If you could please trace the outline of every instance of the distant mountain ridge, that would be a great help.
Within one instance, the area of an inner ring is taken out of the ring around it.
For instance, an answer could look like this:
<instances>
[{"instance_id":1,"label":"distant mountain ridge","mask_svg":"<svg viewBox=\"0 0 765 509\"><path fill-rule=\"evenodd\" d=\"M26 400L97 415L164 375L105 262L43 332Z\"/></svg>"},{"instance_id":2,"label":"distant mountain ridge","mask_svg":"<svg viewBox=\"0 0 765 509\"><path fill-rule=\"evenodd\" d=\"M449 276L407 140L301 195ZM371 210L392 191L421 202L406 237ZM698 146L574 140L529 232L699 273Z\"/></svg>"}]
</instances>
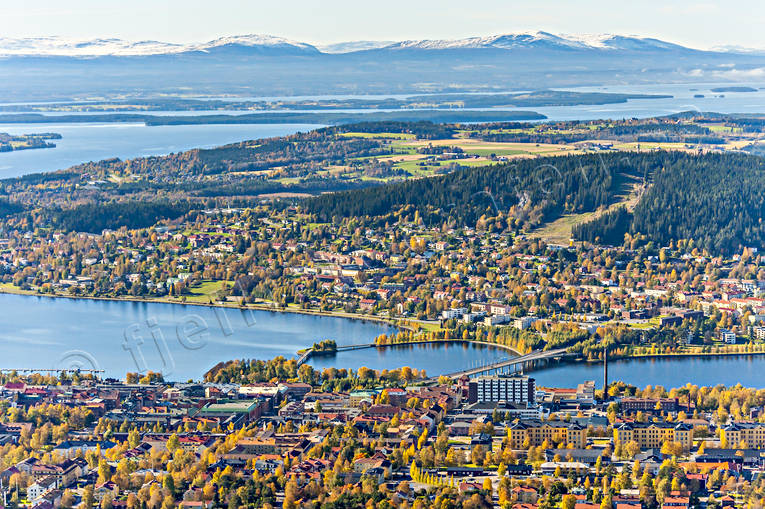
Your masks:
<instances>
[{"instance_id":1,"label":"distant mountain ridge","mask_svg":"<svg viewBox=\"0 0 765 509\"><path fill-rule=\"evenodd\" d=\"M387 49L428 49L433 50L456 49L471 49L490 48L510 50L524 48L555 49L564 50L654 50L658 49L667 50L690 49L680 45L650 38L609 34L591 35L557 35L542 31L535 31L497 35L485 37L475 37L452 40L419 40L398 42L384 48Z\"/></svg>"},{"instance_id":2,"label":"distant mountain ridge","mask_svg":"<svg viewBox=\"0 0 765 509\"><path fill-rule=\"evenodd\" d=\"M15 38L0 38L0 56L65 56L76 57L113 56L144 56L178 54L196 52L216 52L224 49L275 50L294 53L324 53L338 54L374 50L414 50L483 49L487 48L511 50L525 48L568 50L611 50L634 51L657 50L693 50L681 45L651 38L610 34L588 35L558 35L542 31L534 31L446 40L367 41L350 41L319 46L270 35L251 34L222 37L208 42L184 44L150 40L130 41L114 38L84 39L70 39L59 37ZM740 47L723 48L723 52L750 52Z\"/></svg>"},{"instance_id":3,"label":"distant mountain ridge","mask_svg":"<svg viewBox=\"0 0 765 509\"><path fill-rule=\"evenodd\" d=\"M347 41L337 43L325 44L316 46L321 52L329 54L340 54L384 48L396 44L396 41Z\"/></svg>"},{"instance_id":4,"label":"distant mountain ridge","mask_svg":"<svg viewBox=\"0 0 765 509\"><path fill-rule=\"evenodd\" d=\"M237 35L200 43L181 44L156 41L127 41L115 39L74 40L56 37L20 39L0 38L0 101L14 102L167 95L247 97L492 92L585 86L722 82L721 76L760 78L765 70L765 55L754 52L700 50L652 38L610 34L594 35L560 35L538 31L449 40L352 41L320 46L269 35Z\"/></svg>"},{"instance_id":5,"label":"distant mountain ridge","mask_svg":"<svg viewBox=\"0 0 765 509\"><path fill-rule=\"evenodd\" d=\"M55 37L24 38L18 39L0 37L0 56L51 56L74 57L120 56L142 56L171 55L196 52L209 53L223 50L240 49L249 49L254 51L273 50L296 53L319 53L318 49L311 45L275 36L254 34L223 37L203 43L182 44L148 40L144 41L129 41L113 38L80 40Z\"/></svg>"}]
</instances>

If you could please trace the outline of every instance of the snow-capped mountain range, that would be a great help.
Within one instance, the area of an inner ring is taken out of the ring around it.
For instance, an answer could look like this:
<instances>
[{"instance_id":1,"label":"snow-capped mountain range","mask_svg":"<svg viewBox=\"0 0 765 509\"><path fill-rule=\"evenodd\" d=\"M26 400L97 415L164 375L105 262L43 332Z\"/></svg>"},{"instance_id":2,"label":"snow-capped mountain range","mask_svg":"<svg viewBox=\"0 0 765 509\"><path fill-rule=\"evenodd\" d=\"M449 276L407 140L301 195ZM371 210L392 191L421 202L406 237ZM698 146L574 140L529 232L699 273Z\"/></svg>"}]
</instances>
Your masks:
<instances>
[{"instance_id":1,"label":"snow-capped mountain range","mask_svg":"<svg viewBox=\"0 0 765 509\"><path fill-rule=\"evenodd\" d=\"M128 41L116 38L79 40L60 37L14 38L0 38L0 55L9 56L63 56L82 57L105 56L142 56L185 53L192 52L210 52L231 47L248 48L264 48L317 53L318 49L311 45L293 41L284 38L266 35L244 35L224 37L203 43L182 44L157 41Z\"/></svg>"},{"instance_id":2,"label":"snow-capped mountain range","mask_svg":"<svg viewBox=\"0 0 765 509\"><path fill-rule=\"evenodd\" d=\"M340 54L384 48L395 45L397 41L346 41L348 42L343 42L320 45L315 46L322 52L329 54Z\"/></svg>"},{"instance_id":3,"label":"snow-capped mountain range","mask_svg":"<svg viewBox=\"0 0 765 509\"><path fill-rule=\"evenodd\" d=\"M683 46L651 38L608 34L594 35L558 35L540 31L448 40L411 40L395 42L387 41L352 41L318 46L269 35L244 35L225 37L202 43L181 44L156 41L128 41L116 38L79 40L56 37L18 38L0 38L0 56L59 56L82 57L105 56L139 56L177 54L193 52L208 53L225 50L275 51L294 53L317 53L321 52L337 54L374 50L444 50L493 48L507 50L522 49L654 51L659 50L685 50ZM729 52L743 52L740 48L729 48Z\"/></svg>"},{"instance_id":4,"label":"snow-capped mountain range","mask_svg":"<svg viewBox=\"0 0 765 509\"><path fill-rule=\"evenodd\" d=\"M22 39L0 38L0 100L50 100L54 98L166 94L267 96L495 91L633 84L669 83L759 79L765 74L765 53L733 48L699 50L651 38L620 35L562 35L545 32L525 32L453 40L353 41L318 46L274 36L262 35L240 35L191 44L155 41L127 41L113 38L82 40L48 37Z\"/></svg>"},{"instance_id":5,"label":"snow-capped mountain range","mask_svg":"<svg viewBox=\"0 0 765 509\"><path fill-rule=\"evenodd\" d=\"M680 49L682 46L650 38L645 38L634 36L625 36L609 34L591 35L557 35L542 31L505 34L483 37L476 37L454 40L425 40L403 41L387 47L394 49L408 49L413 48L438 50L445 49L490 48L502 49L537 48L589 50L630 50L661 49Z\"/></svg>"}]
</instances>

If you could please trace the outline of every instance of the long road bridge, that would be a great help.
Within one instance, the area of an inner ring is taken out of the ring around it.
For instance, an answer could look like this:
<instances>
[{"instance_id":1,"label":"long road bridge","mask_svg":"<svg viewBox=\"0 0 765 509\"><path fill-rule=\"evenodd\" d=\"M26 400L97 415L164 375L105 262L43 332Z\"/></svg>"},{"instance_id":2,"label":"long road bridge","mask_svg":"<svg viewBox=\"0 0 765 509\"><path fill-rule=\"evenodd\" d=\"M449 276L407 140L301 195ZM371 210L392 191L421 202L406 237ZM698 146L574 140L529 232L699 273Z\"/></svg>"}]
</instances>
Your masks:
<instances>
[{"instance_id":1,"label":"long road bridge","mask_svg":"<svg viewBox=\"0 0 765 509\"><path fill-rule=\"evenodd\" d=\"M490 373L507 373L516 371L519 366L522 367L544 362L559 360L565 357L572 357L576 355L567 353L565 348L546 350L536 350L527 354L505 360L473 367L457 372L444 375L454 379L466 376L470 377ZM338 346L336 350L338 352L378 347L397 346L404 346L433 343L453 343L464 342L464 340L441 340L431 341L430 340L379 345L372 343ZM297 362L299 366L308 361L314 353L309 347L299 358ZM481 343L502 348L508 348L501 345L481 342ZM437 380L438 377L432 377L428 380Z\"/></svg>"},{"instance_id":2,"label":"long road bridge","mask_svg":"<svg viewBox=\"0 0 765 509\"><path fill-rule=\"evenodd\" d=\"M444 375L450 378L455 379L465 376L471 377L483 374L496 373L508 373L515 370L519 366L523 366L545 361L559 360L564 357L571 357L576 355L567 353L565 348L549 350L548 351L537 350L521 356L506 360L471 368L457 372ZM429 380L435 380L439 377L433 377Z\"/></svg>"},{"instance_id":3,"label":"long road bridge","mask_svg":"<svg viewBox=\"0 0 765 509\"><path fill-rule=\"evenodd\" d=\"M355 344L351 345L337 346L336 350L331 353L355 350L380 347L386 347L407 346L421 344L429 344L450 342L451 343L460 343L465 341L463 340L424 340L420 341L416 341L396 343L388 343L379 345L375 343ZM314 352L312 348L308 348L298 359L297 364L299 366L305 363L314 355L322 353L323 352Z\"/></svg>"}]
</instances>

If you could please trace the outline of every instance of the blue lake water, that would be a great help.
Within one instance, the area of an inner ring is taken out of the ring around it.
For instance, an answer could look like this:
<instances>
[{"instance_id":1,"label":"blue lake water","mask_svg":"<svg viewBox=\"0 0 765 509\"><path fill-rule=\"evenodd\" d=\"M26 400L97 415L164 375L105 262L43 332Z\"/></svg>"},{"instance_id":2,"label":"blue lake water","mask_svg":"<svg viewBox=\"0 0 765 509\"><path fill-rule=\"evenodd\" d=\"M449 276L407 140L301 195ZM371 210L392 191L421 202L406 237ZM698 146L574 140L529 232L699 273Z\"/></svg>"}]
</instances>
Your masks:
<instances>
[{"instance_id":1,"label":"blue lake water","mask_svg":"<svg viewBox=\"0 0 765 509\"><path fill-rule=\"evenodd\" d=\"M162 372L175 381L199 377L217 362L237 358L271 358L278 355L292 356L318 339L333 338L340 344L368 343L377 335L391 330L379 324L343 319L259 311L249 315L236 310L215 310L204 307L161 304L59 299L0 295L0 368L100 368L112 376L123 376L125 372L149 369ZM125 158L172 153L196 147L211 147L243 140L284 135L319 127L312 125L209 125L148 127L140 124L0 124L0 132L19 134L48 131L63 134L55 149L29 150L0 154L0 178L59 169L87 161L115 157ZM672 94L672 99L636 100L614 105L531 108L547 115L553 120L646 117L691 110L736 113L765 112L765 91L714 93L708 89L723 85L719 84L632 86L580 89L593 91ZM611 381L621 380L637 385L679 386L689 382L704 385L741 383L746 386L765 387L765 357L728 357L707 359L663 359L613 362L609 369ZM430 375L439 375L507 358L508 352L495 348L472 345L427 345L351 351L312 360L315 368L334 367L388 369L406 366L425 370ZM533 374L539 385L573 387L585 380L602 380L602 366L581 363L553 367Z\"/></svg>"},{"instance_id":2,"label":"blue lake water","mask_svg":"<svg viewBox=\"0 0 765 509\"><path fill-rule=\"evenodd\" d=\"M661 385L665 387L679 387L690 383L700 386L712 386L720 384L731 386L740 383L745 387L765 388L765 356L726 356L724 357L690 358L662 358L619 360L609 362L609 378L610 382L621 381L640 387L651 385ZM575 363L555 366L530 373L537 381L537 385L559 387L574 387L583 380L595 380L597 387L602 387L603 373L603 364Z\"/></svg>"},{"instance_id":3,"label":"blue lake water","mask_svg":"<svg viewBox=\"0 0 765 509\"><path fill-rule=\"evenodd\" d=\"M63 139L55 141L57 148L20 151L0 154L0 178L19 176L24 174L60 169L84 162L114 157L127 158L171 153L198 147L211 147L243 140L284 135L319 127L314 125L205 125L183 126L145 126L141 124L77 124L35 123L31 124L0 124L0 131L15 134L42 132L56 132L63 135ZM691 84L626 85L620 86L574 88L570 90L620 93L669 94L672 98L630 100L624 103L603 105L509 108L484 108L488 110L533 110L544 114L551 120L577 120L640 118L665 115L685 111L698 111L728 113L765 113L765 90L761 89L762 83L745 84L758 90L754 92L710 92L715 88L732 83L701 83ZM164 115L242 114L254 112L238 111L203 111L186 112L156 111L151 114ZM372 96L349 96L338 98L376 98ZM327 99L331 96L314 96L309 99ZM247 100L266 100L274 98L253 98Z\"/></svg>"},{"instance_id":4,"label":"blue lake water","mask_svg":"<svg viewBox=\"0 0 765 509\"><path fill-rule=\"evenodd\" d=\"M111 123L95 124L14 124L0 124L0 132L19 134L54 132L62 135L62 139L51 141L56 144L56 148L25 150L0 153L0 179L19 176L30 173L53 171L89 161L96 161L114 157L125 159L144 156L162 155L197 148L209 148L244 140L286 135L314 129L321 126L298 124L268 125L194 125L172 126L147 126L138 123L132 124Z\"/></svg>"},{"instance_id":5,"label":"blue lake water","mask_svg":"<svg viewBox=\"0 0 765 509\"><path fill-rule=\"evenodd\" d=\"M432 376L457 372L465 369L494 363L514 357L510 351L497 347L465 343L455 344L435 344L403 345L369 349L344 351L330 356L321 356L312 358L310 362L315 368L338 367L356 368L363 366L378 370L399 368L405 366L425 371L427 375Z\"/></svg>"},{"instance_id":6,"label":"blue lake water","mask_svg":"<svg viewBox=\"0 0 765 509\"><path fill-rule=\"evenodd\" d=\"M64 299L0 294L0 369L104 369L109 376L122 377L126 372L150 370L161 372L170 380L200 379L204 373L218 362L234 359L269 359L277 356L294 357L297 351L321 339L332 338L340 345L370 343L378 334L394 332L391 328L381 324L350 319L261 311L245 311L173 304ZM610 381L620 380L639 386L651 385L680 386L690 382L700 385L733 384L765 388L765 357L736 356L701 359L661 359L614 361L609 366ZM311 364L318 369L333 367L357 369L362 366L380 370L407 366L426 371L428 375L435 376L505 359L511 356L508 351L494 347L470 344L433 344L354 350L312 359ZM586 380L602 381L602 364L573 363L531 372L539 386L573 387Z\"/></svg>"},{"instance_id":7,"label":"blue lake water","mask_svg":"<svg viewBox=\"0 0 765 509\"><path fill-rule=\"evenodd\" d=\"M614 104L531 108L555 120L582 120L607 119L643 118L668 115L686 111L728 113L765 113L765 90L762 83L737 84L727 83L705 83L689 84L628 85L599 87L578 87L569 90L581 92L594 92L672 95L669 99L636 99L621 103ZM757 90L753 92L712 92L711 89L732 85L748 86Z\"/></svg>"},{"instance_id":8,"label":"blue lake water","mask_svg":"<svg viewBox=\"0 0 765 509\"><path fill-rule=\"evenodd\" d=\"M277 356L294 357L297 351L321 339L332 338L340 344L370 343L378 334L394 332L391 328L380 324L356 320L263 311L247 311L187 305L79 299L69 299L11 295L0 295L2 314L0 321L0 368L29 369L103 369L109 376L122 377L126 372L150 370L162 373L174 380L197 379L218 362L234 359L270 359Z\"/></svg>"},{"instance_id":9,"label":"blue lake water","mask_svg":"<svg viewBox=\"0 0 765 509\"><path fill-rule=\"evenodd\" d=\"M640 387L651 385L661 385L668 388L683 386L690 383L702 386L712 386L720 384L731 386L739 383L748 387L765 388L765 377L762 372L765 367L765 356L733 356L727 357L643 359L610 361L609 366L609 378L610 382L621 381ZM512 356L500 349L478 345L415 345L378 350L374 356L365 351L340 352L335 357L326 357L314 362L317 367L335 366L342 367L347 363L353 366L361 364L378 369L398 367L402 365L424 369L432 376L459 371L471 367L493 363ZM575 388L582 381L595 380L597 387L602 387L603 375L603 364L577 362L557 365L528 372L535 379L538 386Z\"/></svg>"}]
</instances>

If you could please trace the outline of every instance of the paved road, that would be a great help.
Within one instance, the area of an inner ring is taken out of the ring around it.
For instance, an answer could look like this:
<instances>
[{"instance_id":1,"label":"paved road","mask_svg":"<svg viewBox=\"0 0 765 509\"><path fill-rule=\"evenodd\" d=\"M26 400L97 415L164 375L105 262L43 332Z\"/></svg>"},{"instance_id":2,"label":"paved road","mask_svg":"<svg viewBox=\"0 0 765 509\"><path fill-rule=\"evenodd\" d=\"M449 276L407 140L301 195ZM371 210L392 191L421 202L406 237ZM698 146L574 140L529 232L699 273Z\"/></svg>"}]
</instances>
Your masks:
<instances>
[{"instance_id":1,"label":"paved road","mask_svg":"<svg viewBox=\"0 0 765 509\"><path fill-rule=\"evenodd\" d=\"M522 363L558 357L566 353L566 348L545 351L537 350L522 356L488 365L469 369L446 375L451 378L459 378L466 375L473 376L489 371L500 369Z\"/></svg>"}]
</instances>

